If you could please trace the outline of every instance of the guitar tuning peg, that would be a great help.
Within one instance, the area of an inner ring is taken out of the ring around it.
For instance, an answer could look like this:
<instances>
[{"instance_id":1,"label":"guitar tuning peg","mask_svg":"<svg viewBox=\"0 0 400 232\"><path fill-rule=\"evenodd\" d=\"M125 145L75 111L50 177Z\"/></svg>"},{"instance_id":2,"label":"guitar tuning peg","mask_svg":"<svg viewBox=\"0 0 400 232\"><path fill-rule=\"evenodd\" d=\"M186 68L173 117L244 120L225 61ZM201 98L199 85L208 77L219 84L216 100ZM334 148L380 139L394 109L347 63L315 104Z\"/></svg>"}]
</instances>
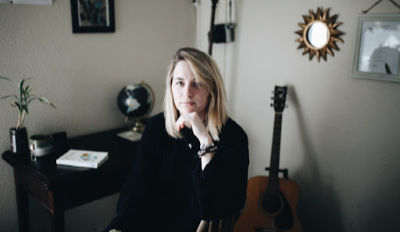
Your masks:
<instances>
[{"instance_id":1,"label":"guitar tuning peg","mask_svg":"<svg viewBox=\"0 0 400 232\"><path fill-rule=\"evenodd\" d=\"M274 97L271 97L271 100L274 100Z\"/></svg>"},{"instance_id":2,"label":"guitar tuning peg","mask_svg":"<svg viewBox=\"0 0 400 232\"><path fill-rule=\"evenodd\" d=\"M271 103L270 106L273 107L273 103Z\"/></svg>"}]
</instances>

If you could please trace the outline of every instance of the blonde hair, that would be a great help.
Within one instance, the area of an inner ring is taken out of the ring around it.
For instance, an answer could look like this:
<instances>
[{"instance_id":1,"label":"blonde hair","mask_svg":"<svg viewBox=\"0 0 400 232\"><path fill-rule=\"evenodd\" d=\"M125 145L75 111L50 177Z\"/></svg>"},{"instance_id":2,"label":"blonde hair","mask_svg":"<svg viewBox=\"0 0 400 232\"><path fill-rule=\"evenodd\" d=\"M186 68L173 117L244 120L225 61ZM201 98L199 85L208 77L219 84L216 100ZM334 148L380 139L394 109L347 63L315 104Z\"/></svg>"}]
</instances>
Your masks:
<instances>
[{"instance_id":1,"label":"blonde hair","mask_svg":"<svg viewBox=\"0 0 400 232\"><path fill-rule=\"evenodd\" d=\"M226 106L226 94L221 74L216 63L210 56L203 52L194 48L185 47L178 50L170 63L166 78L166 84L164 101L163 105L166 129L169 135L175 138L182 138L181 134L176 130L175 125L176 120L179 118L179 112L174 103L171 86L175 67L179 61L186 61L188 64L195 77L196 81L200 82L209 93L210 95L207 110L206 126L213 140L218 142L219 138L219 134L223 126L228 118Z\"/></svg>"}]
</instances>

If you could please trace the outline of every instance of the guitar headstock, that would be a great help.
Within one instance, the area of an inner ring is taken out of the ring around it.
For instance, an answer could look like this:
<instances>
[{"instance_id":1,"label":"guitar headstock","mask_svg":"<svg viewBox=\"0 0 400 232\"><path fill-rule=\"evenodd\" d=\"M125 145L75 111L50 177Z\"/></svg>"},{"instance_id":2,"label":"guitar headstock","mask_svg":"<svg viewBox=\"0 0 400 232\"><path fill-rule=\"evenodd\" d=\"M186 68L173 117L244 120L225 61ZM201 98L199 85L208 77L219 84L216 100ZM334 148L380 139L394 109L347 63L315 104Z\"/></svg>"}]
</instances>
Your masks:
<instances>
[{"instance_id":1,"label":"guitar headstock","mask_svg":"<svg viewBox=\"0 0 400 232\"><path fill-rule=\"evenodd\" d=\"M274 96L271 98L273 99L273 103L271 104L276 112L283 112L285 106L287 91L287 86L275 86L274 92L273 90Z\"/></svg>"}]
</instances>

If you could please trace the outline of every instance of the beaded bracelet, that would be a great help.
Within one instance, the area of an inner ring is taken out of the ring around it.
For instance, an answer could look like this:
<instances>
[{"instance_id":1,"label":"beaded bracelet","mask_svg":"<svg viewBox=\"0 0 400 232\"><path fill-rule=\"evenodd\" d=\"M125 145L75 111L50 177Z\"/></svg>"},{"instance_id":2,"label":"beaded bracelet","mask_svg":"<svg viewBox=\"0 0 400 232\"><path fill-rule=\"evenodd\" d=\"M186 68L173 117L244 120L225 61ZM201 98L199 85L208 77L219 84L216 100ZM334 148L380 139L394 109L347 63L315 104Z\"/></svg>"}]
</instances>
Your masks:
<instances>
[{"instance_id":1,"label":"beaded bracelet","mask_svg":"<svg viewBox=\"0 0 400 232\"><path fill-rule=\"evenodd\" d=\"M204 144L202 144L200 145L200 149L197 154L200 158L207 153L213 152L217 150L217 146L213 143L209 146L207 147L206 148Z\"/></svg>"}]
</instances>

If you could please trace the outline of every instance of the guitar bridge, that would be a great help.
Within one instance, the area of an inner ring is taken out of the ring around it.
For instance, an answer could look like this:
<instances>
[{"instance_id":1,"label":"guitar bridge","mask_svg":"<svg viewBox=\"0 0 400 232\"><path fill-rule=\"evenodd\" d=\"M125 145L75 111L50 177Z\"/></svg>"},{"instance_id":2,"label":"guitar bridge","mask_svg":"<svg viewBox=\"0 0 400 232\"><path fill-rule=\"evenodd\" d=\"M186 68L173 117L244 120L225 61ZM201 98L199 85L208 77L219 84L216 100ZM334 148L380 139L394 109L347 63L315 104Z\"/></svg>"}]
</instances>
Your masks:
<instances>
[{"instance_id":1,"label":"guitar bridge","mask_svg":"<svg viewBox=\"0 0 400 232\"><path fill-rule=\"evenodd\" d=\"M254 232L277 232L277 230L272 228L255 228Z\"/></svg>"}]
</instances>

